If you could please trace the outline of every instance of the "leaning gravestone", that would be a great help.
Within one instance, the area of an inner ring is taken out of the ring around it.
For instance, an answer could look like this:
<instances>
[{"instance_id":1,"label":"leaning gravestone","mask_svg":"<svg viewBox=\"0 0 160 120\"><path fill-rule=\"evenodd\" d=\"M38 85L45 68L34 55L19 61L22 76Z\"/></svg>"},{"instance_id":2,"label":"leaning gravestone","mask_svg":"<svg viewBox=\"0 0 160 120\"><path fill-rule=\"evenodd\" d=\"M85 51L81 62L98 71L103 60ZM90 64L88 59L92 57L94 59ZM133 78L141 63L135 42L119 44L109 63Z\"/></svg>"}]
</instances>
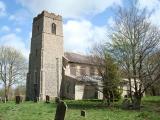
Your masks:
<instances>
[{"instance_id":1,"label":"leaning gravestone","mask_svg":"<svg viewBox=\"0 0 160 120\"><path fill-rule=\"evenodd\" d=\"M20 104L21 100L21 97L20 96L16 96L16 104Z\"/></svg>"},{"instance_id":2,"label":"leaning gravestone","mask_svg":"<svg viewBox=\"0 0 160 120\"><path fill-rule=\"evenodd\" d=\"M66 112L67 106L65 103L66 102L64 102L59 99L60 100L55 101L57 102L57 107L55 116L55 120L64 120Z\"/></svg>"},{"instance_id":3,"label":"leaning gravestone","mask_svg":"<svg viewBox=\"0 0 160 120\"><path fill-rule=\"evenodd\" d=\"M46 103L49 103L50 102L50 98L47 94L46 96Z\"/></svg>"}]
</instances>

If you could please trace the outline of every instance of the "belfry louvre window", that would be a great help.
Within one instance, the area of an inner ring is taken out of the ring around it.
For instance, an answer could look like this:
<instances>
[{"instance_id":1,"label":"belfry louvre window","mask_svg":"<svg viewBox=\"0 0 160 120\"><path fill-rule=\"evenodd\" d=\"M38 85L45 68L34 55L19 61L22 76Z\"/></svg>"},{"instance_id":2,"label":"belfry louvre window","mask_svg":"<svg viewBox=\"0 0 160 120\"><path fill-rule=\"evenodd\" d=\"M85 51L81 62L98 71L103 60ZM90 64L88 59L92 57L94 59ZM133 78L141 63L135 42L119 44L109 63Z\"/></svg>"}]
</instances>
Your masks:
<instances>
[{"instance_id":1,"label":"belfry louvre window","mask_svg":"<svg viewBox=\"0 0 160 120\"><path fill-rule=\"evenodd\" d=\"M52 23L52 33L55 34L56 34L56 24L54 23Z\"/></svg>"},{"instance_id":2,"label":"belfry louvre window","mask_svg":"<svg viewBox=\"0 0 160 120\"><path fill-rule=\"evenodd\" d=\"M37 28L37 32L39 32L40 28L38 24Z\"/></svg>"}]
</instances>

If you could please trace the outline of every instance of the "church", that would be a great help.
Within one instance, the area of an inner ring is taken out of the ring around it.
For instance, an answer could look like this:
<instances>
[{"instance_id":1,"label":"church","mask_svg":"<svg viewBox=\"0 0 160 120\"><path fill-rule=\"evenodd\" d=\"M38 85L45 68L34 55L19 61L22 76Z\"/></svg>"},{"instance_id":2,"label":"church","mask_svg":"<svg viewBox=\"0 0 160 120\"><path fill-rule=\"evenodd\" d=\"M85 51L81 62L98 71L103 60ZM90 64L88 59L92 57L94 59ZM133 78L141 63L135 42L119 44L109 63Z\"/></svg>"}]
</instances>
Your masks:
<instances>
[{"instance_id":1,"label":"church","mask_svg":"<svg viewBox=\"0 0 160 120\"><path fill-rule=\"evenodd\" d=\"M102 84L101 79L99 75L95 65L90 61L89 56L82 55L76 53L64 52L63 37L63 23L62 16L47 12L48 11L44 11L33 19L32 32L31 45L29 59L29 69L27 74L26 91L26 100L33 100L38 97L40 100L44 100L48 94L52 100L56 97L60 97L62 98L78 100L83 99L103 99L103 93L96 89ZM103 88L98 88L99 90Z\"/></svg>"}]
</instances>

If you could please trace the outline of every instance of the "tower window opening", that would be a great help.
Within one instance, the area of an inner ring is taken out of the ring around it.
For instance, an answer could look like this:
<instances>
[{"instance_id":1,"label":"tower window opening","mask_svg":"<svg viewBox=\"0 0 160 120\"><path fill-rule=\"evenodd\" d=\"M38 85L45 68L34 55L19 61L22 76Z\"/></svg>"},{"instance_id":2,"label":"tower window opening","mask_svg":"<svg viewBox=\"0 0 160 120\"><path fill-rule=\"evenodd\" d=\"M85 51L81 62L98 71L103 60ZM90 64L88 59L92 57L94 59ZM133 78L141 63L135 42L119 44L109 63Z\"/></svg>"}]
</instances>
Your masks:
<instances>
[{"instance_id":1,"label":"tower window opening","mask_svg":"<svg viewBox=\"0 0 160 120\"><path fill-rule=\"evenodd\" d=\"M39 26L37 26L37 32L39 32Z\"/></svg>"},{"instance_id":2,"label":"tower window opening","mask_svg":"<svg viewBox=\"0 0 160 120\"><path fill-rule=\"evenodd\" d=\"M56 34L56 24L54 23L52 23L52 33L55 34Z\"/></svg>"}]
</instances>

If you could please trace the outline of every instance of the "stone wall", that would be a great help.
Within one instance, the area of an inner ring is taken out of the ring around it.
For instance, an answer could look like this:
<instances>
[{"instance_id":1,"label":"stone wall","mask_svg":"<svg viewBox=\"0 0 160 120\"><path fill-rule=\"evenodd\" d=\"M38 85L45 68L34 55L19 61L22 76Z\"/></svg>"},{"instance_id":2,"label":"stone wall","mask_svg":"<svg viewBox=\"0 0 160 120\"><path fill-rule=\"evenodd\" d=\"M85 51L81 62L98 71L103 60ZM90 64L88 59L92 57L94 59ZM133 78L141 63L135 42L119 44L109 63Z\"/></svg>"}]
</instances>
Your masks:
<instances>
[{"instance_id":1,"label":"stone wall","mask_svg":"<svg viewBox=\"0 0 160 120\"><path fill-rule=\"evenodd\" d=\"M27 84L27 96L31 99L35 96L34 91L34 84L35 82L38 86L37 88L38 94L37 96L44 100L46 95L48 95L52 98L59 96L62 77L62 56L64 55L63 46L63 34L62 21L62 17L58 15L52 14L54 13L49 13L45 11L44 11L36 17L34 18L32 31L31 48L29 63L29 71ZM54 33L53 30L53 23L56 27ZM36 72L37 76L36 78L35 76L35 70Z\"/></svg>"},{"instance_id":2,"label":"stone wall","mask_svg":"<svg viewBox=\"0 0 160 120\"><path fill-rule=\"evenodd\" d=\"M76 80L73 78L65 75L63 78L62 85L61 90L62 88L62 92L61 95L62 93L61 97L64 98L71 99L75 99L75 90Z\"/></svg>"},{"instance_id":3,"label":"stone wall","mask_svg":"<svg viewBox=\"0 0 160 120\"><path fill-rule=\"evenodd\" d=\"M79 76L86 75L90 76L94 75L98 75L98 71L96 67L97 66L87 64L83 64L73 63L68 63L66 66L65 73L66 75L70 75Z\"/></svg>"}]
</instances>

